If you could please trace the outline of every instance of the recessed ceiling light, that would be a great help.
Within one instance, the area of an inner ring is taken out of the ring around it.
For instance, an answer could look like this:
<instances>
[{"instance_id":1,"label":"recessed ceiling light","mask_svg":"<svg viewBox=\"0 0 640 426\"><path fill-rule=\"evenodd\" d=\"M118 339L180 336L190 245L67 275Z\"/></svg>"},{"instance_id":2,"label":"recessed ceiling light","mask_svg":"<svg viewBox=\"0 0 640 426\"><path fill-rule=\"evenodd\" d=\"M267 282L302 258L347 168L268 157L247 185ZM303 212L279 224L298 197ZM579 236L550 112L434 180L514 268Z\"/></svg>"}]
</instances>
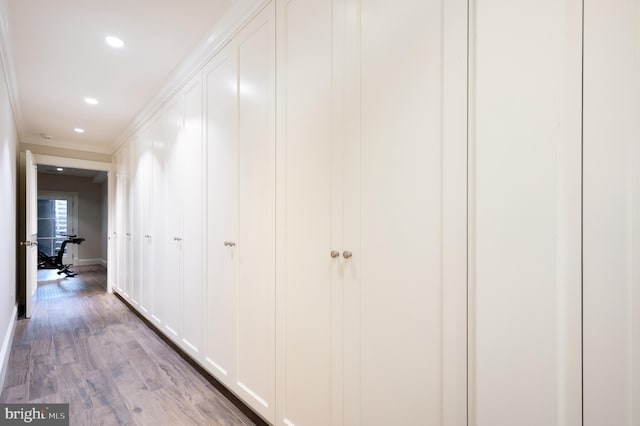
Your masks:
<instances>
[{"instance_id":1,"label":"recessed ceiling light","mask_svg":"<svg viewBox=\"0 0 640 426\"><path fill-rule=\"evenodd\" d=\"M88 97L87 97L84 99L86 103L93 105L99 104L98 103L98 101L96 99Z\"/></svg>"},{"instance_id":2,"label":"recessed ceiling light","mask_svg":"<svg viewBox=\"0 0 640 426\"><path fill-rule=\"evenodd\" d=\"M59 172L62 172L64 169L60 167L58 167L55 169Z\"/></svg>"},{"instance_id":3,"label":"recessed ceiling light","mask_svg":"<svg viewBox=\"0 0 640 426\"><path fill-rule=\"evenodd\" d=\"M105 41L111 46L115 48L120 48L124 46L124 42L120 39L117 37L113 36L109 36L105 38Z\"/></svg>"},{"instance_id":4,"label":"recessed ceiling light","mask_svg":"<svg viewBox=\"0 0 640 426\"><path fill-rule=\"evenodd\" d=\"M74 128L74 131L78 133L84 133L84 129L80 128Z\"/></svg>"}]
</instances>

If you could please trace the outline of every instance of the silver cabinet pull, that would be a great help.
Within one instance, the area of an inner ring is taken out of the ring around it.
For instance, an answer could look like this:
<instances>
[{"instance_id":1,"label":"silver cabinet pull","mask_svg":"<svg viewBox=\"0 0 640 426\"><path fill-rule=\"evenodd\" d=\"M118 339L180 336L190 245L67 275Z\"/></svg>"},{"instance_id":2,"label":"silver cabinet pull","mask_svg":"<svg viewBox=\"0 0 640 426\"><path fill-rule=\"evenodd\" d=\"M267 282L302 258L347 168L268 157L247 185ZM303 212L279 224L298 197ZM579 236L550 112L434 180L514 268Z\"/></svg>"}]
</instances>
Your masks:
<instances>
[{"instance_id":1,"label":"silver cabinet pull","mask_svg":"<svg viewBox=\"0 0 640 426\"><path fill-rule=\"evenodd\" d=\"M173 237L173 240L176 241L182 241L182 238L178 237Z\"/></svg>"},{"instance_id":2,"label":"silver cabinet pull","mask_svg":"<svg viewBox=\"0 0 640 426\"><path fill-rule=\"evenodd\" d=\"M343 253L343 257L346 259L348 259L352 257L352 253L349 251L344 251Z\"/></svg>"},{"instance_id":3,"label":"silver cabinet pull","mask_svg":"<svg viewBox=\"0 0 640 426\"><path fill-rule=\"evenodd\" d=\"M236 243L235 242L231 242L225 241L224 244L225 246L232 247L236 245Z\"/></svg>"},{"instance_id":4,"label":"silver cabinet pull","mask_svg":"<svg viewBox=\"0 0 640 426\"><path fill-rule=\"evenodd\" d=\"M22 241L21 243L20 241L20 246L27 246L25 247L36 246L37 244L37 243L30 241Z\"/></svg>"},{"instance_id":5,"label":"silver cabinet pull","mask_svg":"<svg viewBox=\"0 0 640 426\"><path fill-rule=\"evenodd\" d=\"M144 235L145 238L151 238L151 235Z\"/></svg>"},{"instance_id":6,"label":"silver cabinet pull","mask_svg":"<svg viewBox=\"0 0 640 426\"><path fill-rule=\"evenodd\" d=\"M333 249L330 253L331 258L332 258L336 259L335 258L339 257L340 253L338 251L334 250Z\"/></svg>"}]
</instances>

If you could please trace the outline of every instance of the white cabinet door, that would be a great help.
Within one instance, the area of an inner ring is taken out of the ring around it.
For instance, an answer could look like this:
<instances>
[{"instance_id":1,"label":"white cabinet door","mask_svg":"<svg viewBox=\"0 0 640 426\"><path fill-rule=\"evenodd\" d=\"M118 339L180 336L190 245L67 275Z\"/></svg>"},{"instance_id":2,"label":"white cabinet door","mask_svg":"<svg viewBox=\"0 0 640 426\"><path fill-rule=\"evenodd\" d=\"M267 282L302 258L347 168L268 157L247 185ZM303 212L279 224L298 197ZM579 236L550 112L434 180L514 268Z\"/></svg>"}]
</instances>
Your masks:
<instances>
[{"instance_id":1,"label":"white cabinet door","mask_svg":"<svg viewBox=\"0 0 640 426\"><path fill-rule=\"evenodd\" d=\"M150 293L151 317L159 326L162 322L162 316L164 299L162 294L166 285L167 277L164 271L166 247L168 238L165 223L166 196L165 191L165 171L166 163L165 158L166 140L164 136L165 116L161 111L151 121L151 134L152 146L151 165L152 173L150 193L152 201L151 206L152 214L146 218L151 227L150 239L152 264L150 278L150 285L148 289Z\"/></svg>"},{"instance_id":2,"label":"white cabinet door","mask_svg":"<svg viewBox=\"0 0 640 426\"><path fill-rule=\"evenodd\" d=\"M132 145L129 141L124 148L122 157L124 174L123 189L123 198L124 196L123 211L125 243L123 254L126 266L123 272L123 296L130 301L131 297L131 291L133 257L133 236L132 221L133 211L132 170L133 166L132 155Z\"/></svg>"},{"instance_id":3,"label":"white cabinet door","mask_svg":"<svg viewBox=\"0 0 640 426\"><path fill-rule=\"evenodd\" d=\"M208 282L207 289L205 362L213 373L260 414L273 422L275 411L275 164L275 33L274 8L272 3L258 14L214 60L204 71L207 136L207 210Z\"/></svg>"},{"instance_id":4,"label":"white cabinet door","mask_svg":"<svg viewBox=\"0 0 640 426\"><path fill-rule=\"evenodd\" d=\"M204 276L203 272L205 268L203 252L204 233L203 228L204 199L202 175L203 168L202 117L202 86L200 78L196 77L186 85L185 89L178 95L184 98L184 125L181 138L182 164L182 174L183 195L181 208L183 212L183 224L182 235L183 241L181 262L183 333L182 340L186 350L195 357L199 356L201 348L203 323L203 294Z\"/></svg>"},{"instance_id":5,"label":"white cabinet door","mask_svg":"<svg viewBox=\"0 0 640 426\"><path fill-rule=\"evenodd\" d=\"M332 221L333 204L342 200L334 200L332 189L335 184L340 184L342 177L332 173L333 110L332 89L335 82L332 73L332 5L330 1L316 0L293 0L278 3L279 31L280 37L278 66L279 72L279 127L278 154L280 193L278 204L284 219L280 229L280 252L287 258L277 262L283 269L279 277L281 287L278 298L282 311L279 315L278 364L278 393L280 397L276 424L307 426L324 426L332 424L332 376L336 370L332 368L332 348L336 342L332 332L333 311L332 295L342 292L341 281L336 272L339 259L330 258L331 250L341 250L340 241L332 241L333 227L340 228L341 223Z\"/></svg>"},{"instance_id":6,"label":"white cabinet door","mask_svg":"<svg viewBox=\"0 0 640 426\"><path fill-rule=\"evenodd\" d=\"M141 273L143 238L142 228L143 224L142 209L143 199L143 195L146 190L143 173L142 160L143 149L142 142L142 138L140 134L136 134L130 141L131 151L130 161L131 183L130 181L131 223L131 265L130 263L131 274L130 289L129 294L133 305L138 309L141 298L141 281L142 277Z\"/></svg>"},{"instance_id":7,"label":"white cabinet door","mask_svg":"<svg viewBox=\"0 0 640 426\"><path fill-rule=\"evenodd\" d=\"M443 297L445 286L443 255L446 235L443 231L443 201L445 192L459 190L444 181L443 157L445 138L442 127L444 98L444 41L443 2L434 0L362 0L360 4L360 140L344 140L350 151L360 150L360 158L345 158L345 180L359 181L360 186L345 181L345 217L349 218L345 225L345 249L353 252L353 257L345 262L345 293L359 295L359 301L354 295L345 302L345 320L355 320L358 333L352 336L360 341L356 372L345 367L345 374L359 374L359 397L345 396L345 404L356 403L354 417L346 423L370 426L396 424L444 424L443 403L446 383L457 378L444 375L443 349L445 308ZM451 166L465 166L467 157L463 153L452 161ZM463 127L466 123L463 109L457 122ZM454 54L466 54L464 47ZM352 230L359 223L359 232ZM457 267L465 268L462 261Z\"/></svg>"},{"instance_id":8,"label":"white cabinet door","mask_svg":"<svg viewBox=\"0 0 640 426\"><path fill-rule=\"evenodd\" d=\"M165 137L166 142L165 163L165 196L166 232L164 244L166 248L163 270L167 279L163 282L162 293L162 319L164 323L164 328L172 339L176 339L181 332L181 315L182 305L181 300L183 235L182 231L183 209L184 196L186 191L183 185L182 162L183 153L181 141L183 137L184 107L184 101L182 97L176 95L169 103L166 109Z\"/></svg>"},{"instance_id":9,"label":"white cabinet door","mask_svg":"<svg viewBox=\"0 0 640 426\"><path fill-rule=\"evenodd\" d=\"M640 218L640 123L639 119L640 107L640 18L637 0L602 1L586 0L584 4L584 153L583 174L584 178L583 269L584 426L600 425L633 426L640 424Z\"/></svg>"},{"instance_id":10,"label":"white cabinet door","mask_svg":"<svg viewBox=\"0 0 640 426\"><path fill-rule=\"evenodd\" d=\"M236 320L235 315L236 288L237 272L234 260L237 256L237 248L233 244L237 244L237 155L237 57L233 46L227 46L216 57L204 72L207 137L206 141L207 149L207 273L206 339L204 353L206 365L219 380L231 387L233 383L231 377L234 365Z\"/></svg>"},{"instance_id":11,"label":"white cabinet door","mask_svg":"<svg viewBox=\"0 0 640 426\"><path fill-rule=\"evenodd\" d=\"M118 293L122 293L123 275L125 269L124 256L123 258L125 237L124 232L123 207L124 200L123 191L124 172L122 169L122 150L119 150L113 157L112 161L115 163L116 171L116 176L115 217L115 234L114 232L116 250L115 253L115 259L116 266L115 273L114 288Z\"/></svg>"},{"instance_id":12,"label":"white cabinet door","mask_svg":"<svg viewBox=\"0 0 640 426\"><path fill-rule=\"evenodd\" d=\"M470 382L470 420L478 426L581 425L580 313L581 308L580 239L580 213L581 3L573 1L506 2L489 0L477 3L471 21L474 43L471 47L470 102L470 232L469 236Z\"/></svg>"},{"instance_id":13,"label":"white cabinet door","mask_svg":"<svg viewBox=\"0 0 640 426\"><path fill-rule=\"evenodd\" d=\"M236 313L237 322L235 383L238 394L267 419L274 422L275 408L275 211L275 14L273 3L247 25L237 37L238 85L238 136L237 147L238 179L235 185L238 194L237 205L238 223Z\"/></svg>"},{"instance_id":14,"label":"white cabinet door","mask_svg":"<svg viewBox=\"0 0 640 426\"><path fill-rule=\"evenodd\" d=\"M152 173L153 164L152 160L153 152L153 143L151 133L151 128L148 124L140 133L138 140L139 151L138 160L138 166L136 172L136 176L138 192L137 198L139 229L137 236L140 245L138 266L139 270L139 302L141 311L145 314L149 314L151 309L153 293L153 242L152 237L153 231L151 218L153 217L152 206L152 190L153 186Z\"/></svg>"}]
</instances>

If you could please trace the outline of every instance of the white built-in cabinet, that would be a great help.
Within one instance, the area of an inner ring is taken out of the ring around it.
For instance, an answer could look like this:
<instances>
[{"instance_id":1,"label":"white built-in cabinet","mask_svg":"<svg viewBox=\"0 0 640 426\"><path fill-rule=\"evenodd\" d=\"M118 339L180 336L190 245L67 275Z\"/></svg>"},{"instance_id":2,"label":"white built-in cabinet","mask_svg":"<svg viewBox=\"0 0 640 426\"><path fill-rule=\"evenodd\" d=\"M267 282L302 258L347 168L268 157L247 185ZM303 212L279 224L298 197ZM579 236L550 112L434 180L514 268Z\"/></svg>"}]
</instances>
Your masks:
<instances>
[{"instance_id":1,"label":"white built-in cabinet","mask_svg":"<svg viewBox=\"0 0 640 426\"><path fill-rule=\"evenodd\" d=\"M640 241L635 211L639 209L638 84L631 84L640 70L637 8L632 0L542 0L537 2L402 0L256 0L260 5L212 53L115 154L115 290L195 360L269 423L285 426L364 425L520 426L636 425L640 416L640 341L637 251Z\"/></svg>"},{"instance_id":2,"label":"white built-in cabinet","mask_svg":"<svg viewBox=\"0 0 640 426\"><path fill-rule=\"evenodd\" d=\"M199 354L202 340L202 303L204 291L203 275L205 268L203 261L204 242L203 223L203 164L201 83L198 76L187 83L165 108L153 117L115 156L117 167L117 193L116 198L118 279L114 288L174 340L193 355Z\"/></svg>"}]
</instances>

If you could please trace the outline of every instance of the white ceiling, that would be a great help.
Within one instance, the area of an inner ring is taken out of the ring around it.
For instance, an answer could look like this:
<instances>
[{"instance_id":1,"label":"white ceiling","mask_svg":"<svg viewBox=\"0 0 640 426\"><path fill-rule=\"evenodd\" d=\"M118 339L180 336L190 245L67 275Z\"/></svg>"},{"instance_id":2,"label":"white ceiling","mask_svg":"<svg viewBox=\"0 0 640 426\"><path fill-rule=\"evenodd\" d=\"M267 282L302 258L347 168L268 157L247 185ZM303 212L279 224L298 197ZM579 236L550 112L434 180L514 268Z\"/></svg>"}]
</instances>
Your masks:
<instances>
[{"instance_id":1,"label":"white ceiling","mask_svg":"<svg viewBox=\"0 0 640 426\"><path fill-rule=\"evenodd\" d=\"M210 32L214 25L230 7L234 0L9 0L8 29L12 60L14 66L20 121L19 135L22 142L110 153L117 138L123 133L146 104L158 94L182 60ZM126 43L122 49L115 49L107 45L104 39L111 34L119 37ZM92 107L84 102L85 97L95 97L100 103ZM86 133L80 134L73 132L76 127L84 129ZM40 134L50 135L53 139L45 140Z\"/></svg>"}]
</instances>

